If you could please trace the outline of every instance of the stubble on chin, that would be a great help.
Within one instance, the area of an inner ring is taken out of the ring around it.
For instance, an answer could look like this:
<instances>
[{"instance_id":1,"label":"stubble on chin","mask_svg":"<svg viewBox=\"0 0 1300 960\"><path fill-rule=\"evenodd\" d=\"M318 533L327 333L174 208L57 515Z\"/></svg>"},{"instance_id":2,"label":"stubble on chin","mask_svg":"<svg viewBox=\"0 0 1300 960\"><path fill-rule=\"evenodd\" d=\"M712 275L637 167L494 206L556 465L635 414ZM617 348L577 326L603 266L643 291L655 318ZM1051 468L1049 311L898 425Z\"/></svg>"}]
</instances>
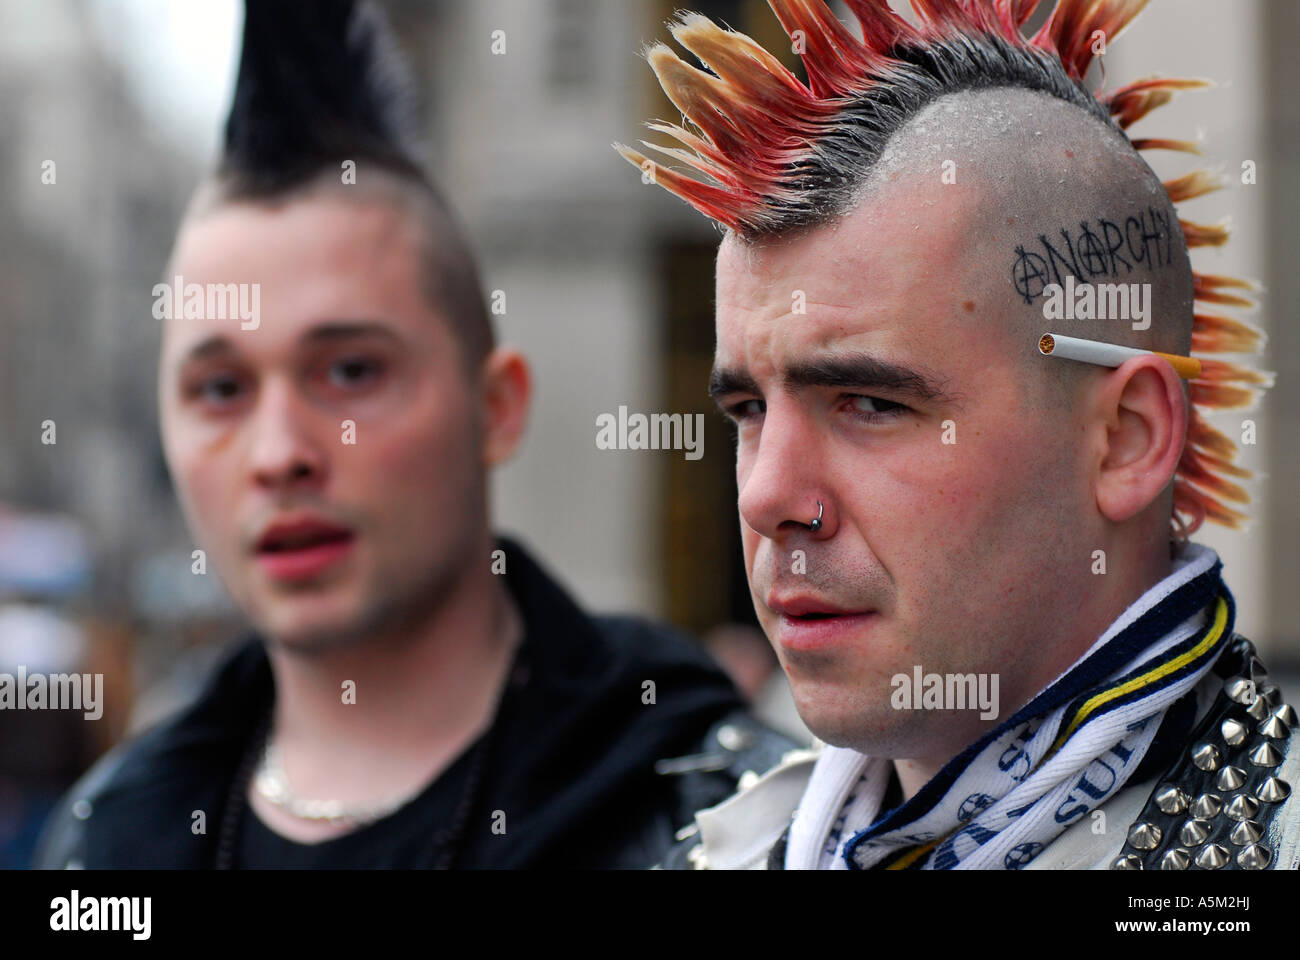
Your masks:
<instances>
[{"instance_id":1,"label":"stubble on chin","mask_svg":"<svg viewBox=\"0 0 1300 960\"><path fill-rule=\"evenodd\" d=\"M907 755L914 747L919 734L917 717L911 712L892 709L887 698L880 700L860 691L830 695L823 691L808 690L806 706L796 701L801 716L811 732L820 740L831 745L854 750L868 755L893 757Z\"/></svg>"},{"instance_id":2,"label":"stubble on chin","mask_svg":"<svg viewBox=\"0 0 1300 960\"><path fill-rule=\"evenodd\" d=\"M250 617L259 632L274 648L297 655L318 655L360 644L380 630L391 614L382 602L372 602L369 607L340 609L337 598L330 596L332 590L318 586L262 595L257 598L258 612ZM334 590L342 589L342 584L335 584Z\"/></svg>"}]
</instances>

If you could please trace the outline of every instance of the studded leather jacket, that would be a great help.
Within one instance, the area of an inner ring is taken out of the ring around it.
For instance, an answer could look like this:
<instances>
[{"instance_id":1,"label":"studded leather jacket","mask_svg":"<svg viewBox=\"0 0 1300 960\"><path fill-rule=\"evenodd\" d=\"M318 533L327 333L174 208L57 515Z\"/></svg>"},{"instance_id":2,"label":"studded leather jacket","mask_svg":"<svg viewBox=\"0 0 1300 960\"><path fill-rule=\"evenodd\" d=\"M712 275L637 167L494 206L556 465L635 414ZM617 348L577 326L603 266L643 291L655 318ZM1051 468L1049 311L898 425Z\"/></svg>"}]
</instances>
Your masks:
<instances>
[{"instance_id":1,"label":"studded leather jacket","mask_svg":"<svg viewBox=\"0 0 1300 960\"><path fill-rule=\"evenodd\" d=\"M1158 776L1125 786L1103 806L1105 830L1098 835L1095 818L1084 818L1068 828L1026 867L1030 869L1104 869L1219 870L1300 869L1300 805L1293 788L1300 779L1300 749L1291 748L1298 715L1268 678L1251 642L1237 634L1204 682L1208 704L1172 763ZM787 830L817 758L815 751L796 751L723 804L697 813L694 825L681 833L681 839L662 864L669 869L783 869Z\"/></svg>"},{"instance_id":2,"label":"studded leather jacket","mask_svg":"<svg viewBox=\"0 0 1300 960\"><path fill-rule=\"evenodd\" d=\"M1297 868L1297 809L1291 799L1298 751L1289 750L1292 729L1298 724L1295 708L1283 702L1279 688L1268 683L1262 665L1249 641L1239 635L1220 662L1227 675L1213 704L1197 726L1185 750L1163 776L1128 831L1120 854L1111 862L1112 869L1240 869Z\"/></svg>"}]
</instances>

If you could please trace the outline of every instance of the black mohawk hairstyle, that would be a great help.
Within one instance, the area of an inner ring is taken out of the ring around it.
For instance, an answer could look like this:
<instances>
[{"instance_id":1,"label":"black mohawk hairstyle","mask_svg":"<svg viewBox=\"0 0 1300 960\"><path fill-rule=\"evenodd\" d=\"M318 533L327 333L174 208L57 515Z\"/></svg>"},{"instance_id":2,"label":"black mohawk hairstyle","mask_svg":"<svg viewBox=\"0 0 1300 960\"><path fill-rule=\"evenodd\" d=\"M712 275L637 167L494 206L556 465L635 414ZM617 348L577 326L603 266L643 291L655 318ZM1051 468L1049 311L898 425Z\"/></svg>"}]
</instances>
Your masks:
<instances>
[{"instance_id":1,"label":"black mohawk hairstyle","mask_svg":"<svg viewBox=\"0 0 1300 960\"><path fill-rule=\"evenodd\" d=\"M242 52L218 173L237 194L268 196L291 190L331 165L338 166L343 160L367 161L425 180L419 161L416 84L380 10L369 0L246 0Z\"/></svg>"}]
</instances>

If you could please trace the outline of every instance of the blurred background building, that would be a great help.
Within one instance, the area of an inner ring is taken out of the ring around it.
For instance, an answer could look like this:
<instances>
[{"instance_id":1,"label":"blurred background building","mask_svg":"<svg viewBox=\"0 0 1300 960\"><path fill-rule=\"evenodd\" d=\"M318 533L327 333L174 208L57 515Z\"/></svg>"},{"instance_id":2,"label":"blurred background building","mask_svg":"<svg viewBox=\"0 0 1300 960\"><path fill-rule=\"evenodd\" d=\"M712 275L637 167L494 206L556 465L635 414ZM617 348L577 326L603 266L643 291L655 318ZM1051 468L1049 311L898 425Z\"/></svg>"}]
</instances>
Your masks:
<instances>
[{"instance_id":1,"label":"blurred background building","mask_svg":"<svg viewBox=\"0 0 1300 960\"><path fill-rule=\"evenodd\" d=\"M705 12L782 52L790 47L764 0L383 0L425 88L430 167L466 223L482 258L484 287L505 294L499 333L523 348L533 362L537 395L529 436L518 458L493 478L499 528L522 536L589 608L660 616L698 632L754 621L738 546L732 440L704 392L713 349L713 255L720 234L685 205L645 185L609 144L637 141L645 118L678 119L639 52L650 42L669 39L663 24L679 5ZM21 826L53 790L126 729L150 722L185 696L219 645L245 629L214 576L192 575L189 539L171 491L158 438L155 391L158 332L150 297L189 193L212 162L233 79L242 11L237 0L0 0L0 506L0 572L22 570L38 527L70 570L0 582L0 602L22 608L27 637L61 635L81 663L105 664L118 703L95 732L50 732L35 741L0 714L0 739L58 754L60 762L23 767L43 785L30 801L14 800L18 750L6 748L0 774L0 852L22 848ZM1218 549L1239 603L1238 625L1276 670L1300 669L1300 516L1295 497L1300 461L1300 330L1290 313L1300 298L1300 276L1290 262L1300 231L1300 70L1290 40L1300 34L1300 6L1285 0L1156 0L1104 61L1111 86L1150 73L1213 77L1218 87L1182 96L1138 127L1144 135L1184 138L1199 130L1208 159L1220 164L1229 186L1193 203L1188 215L1209 223L1230 215L1237 231L1228 247L1194 254L1201 269L1258 278L1268 289L1257 321L1272 337L1262 366L1279 374L1261 409L1216 421L1233 437L1246 417L1258 424L1258 444L1244 448L1244 463L1256 472L1252 528L1241 534L1205 527L1196 538ZM706 414L704 457L688 462L679 451L609 452L595 447L596 417L619 409ZM1152 161L1164 176L1190 170L1189 158L1175 154ZM1240 183L1243 161L1255 162L1256 183ZM0 659L28 648L0 640Z\"/></svg>"}]
</instances>

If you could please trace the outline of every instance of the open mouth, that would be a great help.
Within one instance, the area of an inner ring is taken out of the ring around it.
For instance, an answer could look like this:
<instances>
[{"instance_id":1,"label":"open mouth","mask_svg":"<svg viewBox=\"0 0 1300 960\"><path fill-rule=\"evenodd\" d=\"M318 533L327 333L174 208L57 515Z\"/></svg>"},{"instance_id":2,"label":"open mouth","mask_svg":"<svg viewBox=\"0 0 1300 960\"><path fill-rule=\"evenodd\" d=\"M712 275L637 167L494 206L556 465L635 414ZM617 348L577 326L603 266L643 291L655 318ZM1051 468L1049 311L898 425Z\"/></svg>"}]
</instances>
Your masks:
<instances>
[{"instance_id":1,"label":"open mouth","mask_svg":"<svg viewBox=\"0 0 1300 960\"><path fill-rule=\"evenodd\" d=\"M324 574L350 553L356 536L353 531L314 519L274 523L263 535L256 545L256 557L263 570L276 581L305 581Z\"/></svg>"}]
</instances>

